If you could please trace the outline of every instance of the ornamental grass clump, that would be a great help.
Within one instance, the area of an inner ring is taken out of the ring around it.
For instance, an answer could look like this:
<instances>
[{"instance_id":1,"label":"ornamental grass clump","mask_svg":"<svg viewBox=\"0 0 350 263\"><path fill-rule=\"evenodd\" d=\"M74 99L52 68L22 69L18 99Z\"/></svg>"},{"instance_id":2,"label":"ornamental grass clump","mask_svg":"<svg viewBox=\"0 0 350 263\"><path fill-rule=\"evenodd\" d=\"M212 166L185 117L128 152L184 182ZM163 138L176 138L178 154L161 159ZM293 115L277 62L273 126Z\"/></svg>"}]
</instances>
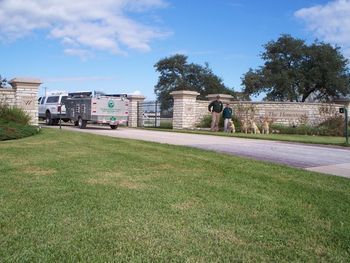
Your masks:
<instances>
[{"instance_id":1,"label":"ornamental grass clump","mask_svg":"<svg viewBox=\"0 0 350 263\"><path fill-rule=\"evenodd\" d=\"M11 107L5 104L1 104L0 102L0 118L1 122L7 123L12 122L19 124L26 125L28 125L30 120L30 116L25 112L21 109L16 107Z\"/></svg>"}]
</instances>

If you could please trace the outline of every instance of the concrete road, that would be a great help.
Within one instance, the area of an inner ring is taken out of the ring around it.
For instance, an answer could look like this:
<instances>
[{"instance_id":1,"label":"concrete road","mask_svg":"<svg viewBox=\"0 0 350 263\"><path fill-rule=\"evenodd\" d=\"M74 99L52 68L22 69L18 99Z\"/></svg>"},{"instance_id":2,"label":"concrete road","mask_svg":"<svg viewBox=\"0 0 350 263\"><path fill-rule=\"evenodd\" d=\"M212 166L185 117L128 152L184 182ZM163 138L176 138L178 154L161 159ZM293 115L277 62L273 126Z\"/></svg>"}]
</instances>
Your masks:
<instances>
[{"instance_id":1,"label":"concrete road","mask_svg":"<svg viewBox=\"0 0 350 263\"><path fill-rule=\"evenodd\" d=\"M169 132L155 131L127 128L119 128L116 130L112 130L108 127L94 126L89 126L85 129L80 129L70 126L62 126L63 129L81 132L91 133L108 136L122 138L142 140L169 144L186 146L226 153L239 156L249 157L258 160L263 160L283 164L294 167L302 168L307 170L350 178L350 149L335 147L305 144L274 141L260 140L204 135Z\"/></svg>"}]
</instances>

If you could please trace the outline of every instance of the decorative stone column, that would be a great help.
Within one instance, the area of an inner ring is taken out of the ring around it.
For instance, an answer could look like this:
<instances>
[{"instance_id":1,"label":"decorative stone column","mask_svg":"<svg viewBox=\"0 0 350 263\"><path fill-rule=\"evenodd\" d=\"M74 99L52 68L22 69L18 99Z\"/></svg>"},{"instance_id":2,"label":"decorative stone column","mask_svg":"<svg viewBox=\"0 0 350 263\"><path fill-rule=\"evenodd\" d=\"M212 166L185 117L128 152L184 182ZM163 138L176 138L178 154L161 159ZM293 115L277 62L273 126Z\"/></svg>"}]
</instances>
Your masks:
<instances>
[{"instance_id":1,"label":"decorative stone column","mask_svg":"<svg viewBox=\"0 0 350 263\"><path fill-rule=\"evenodd\" d=\"M196 120L196 98L199 94L198 92L183 90L179 91L175 91L170 93L173 97L174 101L173 112L173 129L180 129L193 128Z\"/></svg>"},{"instance_id":2,"label":"decorative stone column","mask_svg":"<svg viewBox=\"0 0 350 263\"><path fill-rule=\"evenodd\" d=\"M27 112L30 117L31 117L30 124L37 126L38 124L38 105L37 101L38 97L38 89L41 83L42 82L38 79L15 78L9 82L15 92L15 106L22 109Z\"/></svg>"},{"instance_id":3,"label":"decorative stone column","mask_svg":"<svg viewBox=\"0 0 350 263\"><path fill-rule=\"evenodd\" d=\"M142 113L140 114L139 113L138 103L143 103L145 99L145 97L141 95L128 95L129 105L129 113L128 126L131 127L138 127L138 115L142 116Z\"/></svg>"}]
</instances>

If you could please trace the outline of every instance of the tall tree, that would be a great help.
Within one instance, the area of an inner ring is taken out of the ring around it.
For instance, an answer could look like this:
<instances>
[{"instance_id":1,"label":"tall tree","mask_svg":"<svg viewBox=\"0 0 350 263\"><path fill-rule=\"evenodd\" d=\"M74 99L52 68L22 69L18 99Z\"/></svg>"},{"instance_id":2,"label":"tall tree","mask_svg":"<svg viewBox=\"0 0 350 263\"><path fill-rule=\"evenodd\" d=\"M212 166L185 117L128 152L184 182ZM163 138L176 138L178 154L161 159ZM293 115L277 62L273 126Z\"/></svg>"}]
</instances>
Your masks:
<instances>
[{"instance_id":1,"label":"tall tree","mask_svg":"<svg viewBox=\"0 0 350 263\"><path fill-rule=\"evenodd\" d=\"M341 53L338 47L332 47L331 45L320 42L316 42L308 46L303 40L293 38L289 35L283 35L276 41L271 41L264 45L265 50L261 56L265 62L263 66L256 70L250 69L242 78L242 84L244 87L244 92L251 95L257 95L262 92L266 93L265 100L286 101L304 101L308 99L320 101L327 101L331 100L335 97L344 96L350 93L350 75L347 66L348 62Z\"/></svg>"},{"instance_id":2,"label":"tall tree","mask_svg":"<svg viewBox=\"0 0 350 263\"><path fill-rule=\"evenodd\" d=\"M6 87L8 83L6 79L1 77L1 74L0 76L0 88L6 88Z\"/></svg>"},{"instance_id":3,"label":"tall tree","mask_svg":"<svg viewBox=\"0 0 350 263\"><path fill-rule=\"evenodd\" d=\"M172 91L183 90L188 90L200 92L199 98L204 99L206 95L214 93L225 93L234 95L234 91L226 87L223 83L222 79L214 74L207 63L203 66L196 64L187 62L187 56L178 54L162 59L154 65L155 68L160 74L158 81L154 89L157 96L157 100L161 102L162 109L168 109L171 105L172 99L170 94Z\"/></svg>"}]
</instances>

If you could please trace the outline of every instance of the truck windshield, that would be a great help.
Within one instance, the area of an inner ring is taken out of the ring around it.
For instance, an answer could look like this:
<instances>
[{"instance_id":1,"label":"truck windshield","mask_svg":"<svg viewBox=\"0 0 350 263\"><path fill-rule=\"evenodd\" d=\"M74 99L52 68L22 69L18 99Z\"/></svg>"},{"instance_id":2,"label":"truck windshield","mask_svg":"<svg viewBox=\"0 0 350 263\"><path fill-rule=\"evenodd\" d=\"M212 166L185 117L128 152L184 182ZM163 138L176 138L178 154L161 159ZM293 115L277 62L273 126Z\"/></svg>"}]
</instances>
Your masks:
<instances>
[{"instance_id":1,"label":"truck windshield","mask_svg":"<svg viewBox=\"0 0 350 263\"><path fill-rule=\"evenodd\" d=\"M50 96L49 98L48 96L46 103L54 103L58 102L59 98L59 96Z\"/></svg>"}]
</instances>

